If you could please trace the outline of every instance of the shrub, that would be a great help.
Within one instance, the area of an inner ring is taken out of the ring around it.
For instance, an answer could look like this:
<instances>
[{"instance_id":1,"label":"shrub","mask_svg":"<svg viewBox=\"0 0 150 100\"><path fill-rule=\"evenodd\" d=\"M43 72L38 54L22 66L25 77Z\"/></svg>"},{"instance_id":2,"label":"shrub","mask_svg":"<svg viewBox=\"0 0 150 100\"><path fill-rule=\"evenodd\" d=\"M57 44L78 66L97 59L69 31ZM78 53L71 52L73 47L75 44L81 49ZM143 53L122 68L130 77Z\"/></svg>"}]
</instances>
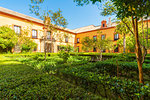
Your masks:
<instances>
[{"instance_id":1,"label":"shrub","mask_svg":"<svg viewBox=\"0 0 150 100\"><path fill-rule=\"evenodd\" d=\"M12 52L12 48L16 45L18 38L18 37L14 31L15 30L13 30L7 26L1 26L0 29L0 52L9 52L7 51Z\"/></svg>"},{"instance_id":2,"label":"shrub","mask_svg":"<svg viewBox=\"0 0 150 100\"><path fill-rule=\"evenodd\" d=\"M64 51L59 51L59 52L58 56L63 59L63 62L66 63L70 55L68 52Z\"/></svg>"},{"instance_id":3,"label":"shrub","mask_svg":"<svg viewBox=\"0 0 150 100\"><path fill-rule=\"evenodd\" d=\"M45 72L49 74L54 72L55 70L56 62L52 62L42 61L44 62L40 62L37 66L37 68L43 70L41 71Z\"/></svg>"},{"instance_id":4,"label":"shrub","mask_svg":"<svg viewBox=\"0 0 150 100\"><path fill-rule=\"evenodd\" d=\"M91 59L91 57L85 56L70 56L67 61L67 63L75 65L83 64L87 64Z\"/></svg>"},{"instance_id":5,"label":"shrub","mask_svg":"<svg viewBox=\"0 0 150 100\"><path fill-rule=\"evenodd\" d=\"M116 77L113 77L109 75L97 74L96 73L87 71L88 70L88 66L82 68L82 66L78 67L70 68L66 68L60 72L64 75L60 76L62 77L68 81L80 86L91 92L92 92L110 99L117 99L119 98L127 100L132 99L138 99L142 97L144 97L145 100L149 98L150 96L150 88L149 84L144 85L139 83L138 81L133 81L126 79L120 79ZM90 67L92 67L91 65Z\"/></svg>"}]
</instances>

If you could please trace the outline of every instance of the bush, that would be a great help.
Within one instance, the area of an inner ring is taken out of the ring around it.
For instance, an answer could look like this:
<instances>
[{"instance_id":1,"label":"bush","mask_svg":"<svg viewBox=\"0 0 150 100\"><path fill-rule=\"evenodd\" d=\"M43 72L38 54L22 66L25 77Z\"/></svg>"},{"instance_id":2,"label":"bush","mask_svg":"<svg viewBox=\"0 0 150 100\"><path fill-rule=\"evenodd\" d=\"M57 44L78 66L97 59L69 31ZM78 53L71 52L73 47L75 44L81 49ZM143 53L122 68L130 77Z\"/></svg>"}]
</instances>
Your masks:
<instances>
[{"instance_id":1,"label":"bush","mask_svg":"<svg viewBox=\"0 0 150 100\"><path fill-rule=\"evenodd\" d=\"M56 62L52 62L45 61L41 62L37 65L37 68L43 71L44 72L49 73L47 74L52 74L55 70Z\"/></svg>"},{"instance_id":2,"label":"bush","mask_svg":"<svg viewBox=\"0 0 150 100\"><path fill-rule=\"evenodd\" d=\"M142 97L146 100L150 97L150 88L149 84L144 85L139 83L138 81L133 81L126 79L120 79L116 77L113 77L109 75L99 74L94 73L96 72L90 72L86 70L89 70L88 66L85 66L83 69L83 66L79 66L81 67L67 68L66 68L60 72L64 75L59 76L62 77L68 81L80 86L91 92L92 92L110 99L117 99L119 98L127 100L132 99L138 99ZM91 66L89 67L92 67L92 63Z\"/></svg>"},{"instance_id":3,"label":"bush","mask_svg":"<svg viewBox=\"0 0 150 100\"><path fill-rule=\"evenodd\" d=\"M21 51L22 52L29 52L31 49L32 48L24 44L22 44Z\"/></svg>"},{"instance_id":4,"label":"bush","mask_svg":"<svg viewBox=\"0 0 150 100\"><path fill-rule=\"evenodd\" d=\"M70 56L67 61L67 63L74 65L78 65L81 64L79 65L83 64L87 64L91 59L91 57L85 56Z\"/></svg>"},{"instance_id":5,"label":"bush","mask_svg":"<svg viewBox=\"0 0 150 100\"><path fill-rule=\"evenodd\" d=\"M99 96L94 95L91 93L86 92L85 90L79 87L77 87L68 83L68 82L61 80L60 79L56 77L43 74L39 75L37 75L32 77L28 77L28 79L26 78L21 80L16 83L15 85L13 81L9 86L2 86L0 90L0 99L12 99L16 100L20 99L33 100L41 99L48 100L65 100L63 99L83 100L92 99L97 100L104 99Z\"/></svg>"},{"instance_id":6,"label":"bush","mask_svg":"<svg viewBox=\"0 0 150 100\"><path fill-rule=\"evenodd\" d=\"M0 26L0 52L12 52L12 48L16 45L18 38L18 37L14 31L14 29L13 31L10 27L6 26Z\"/></svg>"},{"instance_id":7,"label":"bush","mask_svg":"<svg viewBox=\"0 0 150 100\"><path fill-rule=\"evenodd\" d=\"M58 54L59 57L62 58L64 63L66 63L70 55L68 52L64 51L60 51Z\"/></svg>"}]
</instances>

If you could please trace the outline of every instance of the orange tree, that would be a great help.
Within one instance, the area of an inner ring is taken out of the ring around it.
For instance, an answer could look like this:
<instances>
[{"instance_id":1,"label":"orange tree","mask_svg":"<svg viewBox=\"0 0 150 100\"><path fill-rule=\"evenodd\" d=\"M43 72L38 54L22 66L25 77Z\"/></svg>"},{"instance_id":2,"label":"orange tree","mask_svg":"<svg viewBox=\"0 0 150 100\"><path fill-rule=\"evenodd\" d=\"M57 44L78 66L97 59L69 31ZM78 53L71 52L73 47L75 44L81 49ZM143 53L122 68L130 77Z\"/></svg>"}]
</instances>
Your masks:
<instances>
[{"instance_id":1,"label":"orange tree","mask_svg":"<svg viewBox=\"0 0 150 100\"><path fill-rule=\"evenodd\" d=\"M109 15L113 13L114 14L116 14L116 17L121 19L122 20L127 17L127 18L131 17L132 21L131 20L132 24L132 28L128 27L128 24L127 26L131 33L134 35L135 39L135 40L136 45L135 43L136 50L135 48L137 61L139 72L139 81L140 83L144 83L143 76L143 72L142 67L145 57L147 53L146 52L146 48L142 45L141 44L139 40L139 32L138 27L139 25L138 20L139 22L140 18L142 18L146 16L146 18L149 16L150 12L150 1L148 0L110 0L111 4L112 5L107 5L107 8L111 8L109 9L104 9L106 13L106 15ZM93 4L97 3L101 3L103 1L101 0L74 0L74 2L75 2L79 5L83 6L84 4L88 4L92 2ZM147 25L148 27L148 22ZM148 32L148 29L147 30Z\"/></svg>"}]
</instances>

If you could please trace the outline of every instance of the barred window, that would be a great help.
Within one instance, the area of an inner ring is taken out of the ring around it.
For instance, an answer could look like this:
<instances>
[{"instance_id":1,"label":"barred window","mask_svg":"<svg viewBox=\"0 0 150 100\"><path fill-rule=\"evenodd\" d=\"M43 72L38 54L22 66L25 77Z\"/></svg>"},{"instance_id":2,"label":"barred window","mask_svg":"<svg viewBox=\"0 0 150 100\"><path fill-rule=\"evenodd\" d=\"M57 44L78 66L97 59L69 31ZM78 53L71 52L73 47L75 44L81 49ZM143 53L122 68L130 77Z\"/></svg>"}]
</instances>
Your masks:
<instances>
[{"instance_id":1,"label":"barred window","mask_svg":"<svg viewBox=\"0 0 150 100\"><path fill-rule=\"evenodd\" d=\"M32 33L32 38L37 38L37 30L34 30L33 28Z\"/></svg>"},{"instance_id":2,"label":"barred window","mask_svg":"<svg viewBox=\"0 0 150 100\"><path fill-rule=\"evenodd\" d=\"M17 35L19 35L21 32L21 27L19 26L14 25L14 30Z\"/></svg>"}]
</instances>

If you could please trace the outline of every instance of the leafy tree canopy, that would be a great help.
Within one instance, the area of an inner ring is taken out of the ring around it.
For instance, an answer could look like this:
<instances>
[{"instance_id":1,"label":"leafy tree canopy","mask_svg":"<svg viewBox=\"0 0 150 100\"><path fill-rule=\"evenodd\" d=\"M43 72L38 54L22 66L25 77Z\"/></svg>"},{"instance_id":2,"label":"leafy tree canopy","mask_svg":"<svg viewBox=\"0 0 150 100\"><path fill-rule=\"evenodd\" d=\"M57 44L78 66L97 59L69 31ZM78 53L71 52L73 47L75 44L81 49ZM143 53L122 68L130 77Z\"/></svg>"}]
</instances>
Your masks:
<instances>
[{"instance_id":1,"label":"leafy tree canopy","mask_svg":"<svg viewBox=\"0 0 150 100\"><path fill-rule=\"evenodd\" d=\"M13 47L14 47L17 42L18 37L17 36L15 32L10 28L7 26L1 26L0 29L0 48L1 50L6 52L11 51Z\"/></svg>"}]
</instances>

